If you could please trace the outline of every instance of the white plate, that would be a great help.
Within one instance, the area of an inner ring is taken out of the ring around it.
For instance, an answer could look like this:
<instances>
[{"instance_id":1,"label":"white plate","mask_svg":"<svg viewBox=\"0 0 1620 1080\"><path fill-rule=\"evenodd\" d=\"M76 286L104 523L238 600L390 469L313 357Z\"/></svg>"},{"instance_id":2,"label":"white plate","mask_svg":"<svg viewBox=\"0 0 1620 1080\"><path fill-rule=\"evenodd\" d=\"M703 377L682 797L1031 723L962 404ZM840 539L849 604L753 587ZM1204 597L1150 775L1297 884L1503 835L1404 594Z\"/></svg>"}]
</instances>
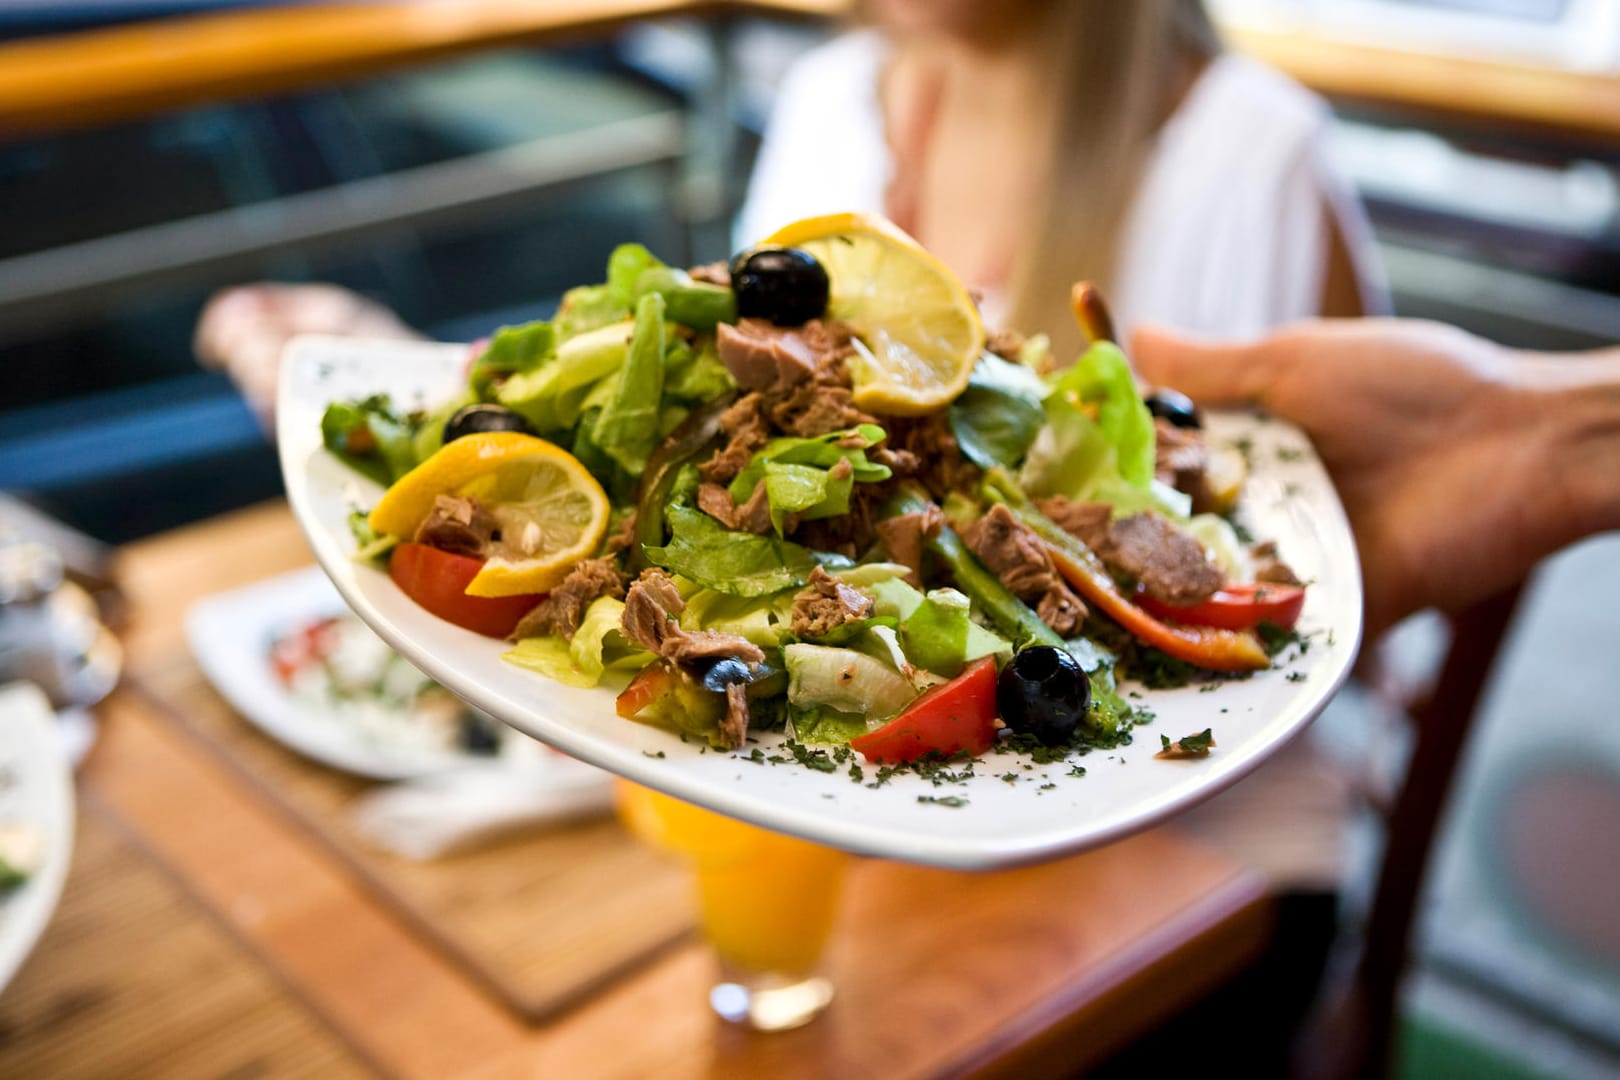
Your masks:
<instances>
[{"instance_id":1,"label":"white plate","mask_svg":"<svg viewBox=\"0 0 1620 1080\"><path fill-rule=\"evenodd\" d=\"M739 755L701 751L665 732L620 719L612 708L613 688L571 689L502 662L503 645L432 617L403 595L384 574L350 559L355 547L345 520L353 503L369 507L380 493L322 448L318 421L328 402L387 391L402 408L434 403L460 388L465 347L304 337L291 345L283 367L278 403L280 460L291 505L323 567L360 617L424 671L492 715L570 754L656 789L756 824L856 852L951 867L986 868L1044 859L1100 844L1150 826L1236 782L1301 730L1330 698L1347 674L1359 640L1362 598L1357 558L1348 524L1327 476L1297 430L1244 415L1209 418L1216 441L1248 437L1255 467L1245 498L1256 535L1277 539L1286 558L1311 585L1300 630L1314 633L1308 652L1283 669L1216 686L1141 693L1158 718L1128 746L1084 757L1085 777L1067 777L1068 764L1025 768L1026 757L988 755L969 784L937 788L917 776L899 776L875 791L837 773L751 762ZM1156 761L1160 733L1178 738L1213 726L1218 748L1204 760ZM757 744L767 756L777 753L780 736L771 734ZM920 800L950 796L967 799L956 807Z\"/></svg>"},{"instance_id":2,"label":"white plate","mask_svg":"<svg viewBox=\"0 0 1620 1080\"><path fill-rule=\"evenodd\" d=\"M34 947L54 912L71 862L75 817L71 768L56 728L56 718L44 694L31 683L15 683L0 688L0 822L27 825L41 830L43 855L41 864L19 888L0 897L0 991L6 987Z\"/></svg>"},{"instance_id":3,"label":"white plate","mask_svg":"<svg viewBox=\"0 0 1620 1080\"><path fill-rule=\"evenodd\" d=\"M382 744L342 717L293 697L275 674L270 658L271 643L286 634L345 611L344 601L320 567L308 567L197 601L186 613L186 631L191 650L204 674L235 710L269 736L321 764L379 781L409 779L490 762L491 757L471 755L452 750Z\"/></svg>"}]
</instances>

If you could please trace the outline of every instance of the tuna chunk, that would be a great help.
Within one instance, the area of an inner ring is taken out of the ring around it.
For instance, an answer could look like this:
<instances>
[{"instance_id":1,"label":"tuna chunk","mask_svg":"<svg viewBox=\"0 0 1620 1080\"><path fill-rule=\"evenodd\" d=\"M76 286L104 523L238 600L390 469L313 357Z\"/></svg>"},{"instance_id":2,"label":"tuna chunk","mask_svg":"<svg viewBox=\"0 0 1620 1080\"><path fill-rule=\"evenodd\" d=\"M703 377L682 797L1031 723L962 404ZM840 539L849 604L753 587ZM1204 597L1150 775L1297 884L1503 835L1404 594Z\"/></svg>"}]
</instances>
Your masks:
<instances>
[{"instance_id":1,"label":"tuna chunk","mask_svg":"<svg viewBox=\"0 0 1620 1080\"><path fill-rule=\"evenodd\" d=\"M1005 505L998 504L964 531L963 539L975 556L1019 599L1034 606L1042 621L1061 636L1068 637L1078 633L1086 614L1086 607L1058 574L1044 544L1032 530L1017 519Z\"/></svg>"},{"instance_id":2,"label":"tuna chunk","mask_svg":"<svg viewBox=\"0 0 1620 1080\"><path fill-rule=\"evenodd\" d=\"M766 320L746 318L734 325L722 323L717 328L716 344L720 360L744 390L761 390L792 385L810 380L815 372L818 353L803 329L778 327Z\"/></svg>"},{"instance_id":3,"label":"tuna chunk","mask_svg":"<svg viewBox=\"0 0 1620 1080\"><path fill-rule=\"evenodd\" d=\"M1112 571L1137 581L1148 595L1167 603L1188 604L1201 602L1219 589L1225 580L1199 543L1159 514L1145 513L1111 521L1111 507L1106 504L1078 502L1059 496L1037 500L1040 511L1089 547Z\"/></svg>"},{"instance_id":4,"label":"tuna chunk","mask_svg":"<svg viewBox=\"0 0 1620 1080\"><path fill-rule=\"evenodd\" d=\"M570 640L578 629L585 612L592 602L605 595L621 600L626 593L627 579L611 556L579 562L558 586L520 621L510 636L514 641L529 637L558 635Z\"/></svg>"},{"instance_id":5,"label":"tuna chunk","mask_svg":"<svg viewBox=\"0 0 1620 1080\"><path fill-rule=\"evenodd\" d=\"M1291 567L1280 558L1275 541L1266 541L1252 546L1250 553L1255 563L1255 582L1298 586L1303 584Z\"/></svg>"},{"instance_id":6,"label":"tuna chunk","mask_svg":"<svg viewBox=\"0 0 1620 1080\"><path fill-rule=\"evenodd\" d=\"M626 607L621 622L621 630L630 642L670 660L681 662L733 658L755 666L764 661L764 654L759 647L739 636L709 631L687 632L680 627L677 617L684 609L684 603L672 579L663 570L652 568L647 570L630 586L625 598Z\"/></svg>"},{"instance_id":7,"label":"tuna chunk","mask_svg":"<svg viewBox=\"0 0 1620 1080\"><path fill-rule=\"evenodd\" d=\"M720 722L719 729L724 746L730 749L736 749L742 746L746 739L750 718L746 687L743 683L729 683L726 687L727 712Z\"/></svg>"},{"instance_id":8,"label":"tuna chunk","mask_svg":"<svg viewBox=\"0 0 1620 1080\"><path fill-rule=\"evenodd\" d=\"M482 558L486 556L498 524L495 518L472 497L441 494L435 497L434 506L415 533L414 541L448 552Z\"/></svg>"},{"instance_id":9,"label":"tuna chunk","mask_svg":"<svg viewBox=\"0 0 1620 1080\"><path fill-rule=\"evenodd\" d=\"M764 483L760 481L749 498L741 504L735 503L727 488L715 483L703 483L698 487L697 504L700 510L719 521L729 529L763 535L772 530L769 502Z\"/></svg>"},{"instance_id":10,"label":"tuna chunk","mask_svg":"<svg viewBox=\"0 0 1620 1080\"><path fill-rule=\"evenodd\" d=\"M1080 502L1061 496L1053 496L1037 500L1037 506L1041 513L1065 530L1078 538L1095 552L1107 546L1109 528L1112 516L1112 507L1104 503Z\"/></svg>"},{"instance_id":11,"label":"tuna chunk","mask_svg":"<svg viewBox=\"0 0 1620 1080\"><path fill-rule=\"evenodd\" d=\"M908 567L907 582L918 588L922 588L922 566L925 541L938 535L944 524L943 514L937 506L930 504L924 510L899 515L879 521L875 528L890 560Z\"/></svg>"},{"instance_id":12,"label":"tuna chunk","mask_svg":"<svg viewBox=\"0 0 1620 1080\"><path fill-rule=\"evenodd\" d=\"M1211 597L1223 584L1223 574L1208 558L1201 544L1156 513L1141 513L1117 520L1109 527L1108 542L1097 552L1110 567L1135 579L1149 596L1167 603L1182 605L1198 603Z\"/></svg>"},{"instance_id":13,"label":"tuna chunk","mask_svg":"<svg viewBox=\"0 0 1620 1080\"><path fill-rule=\"evenodd\" d=\"M719 419L720 429L729 437L726 446L700 465L698 470L704 479L719 484L727 484L739 474L752 458L753 453L766 443L770 436L769 425L764 410L764 399L760 393L754 392L742 396L722 413Z\"/></svg>"},{"instance_id":14,"label":"tuna chunk","mask_svg":"<svg viewBox=\"0 0 1620 1080\"><path fill-rule=\"evenodd\" d=\"M790 628L794 634L804 638L824 637L846 623L866 618L872 611L873 601L863 593L845 584L819 566L812 570L807 588L796 595L791 612Z\"/></svg>"}]
</instances>

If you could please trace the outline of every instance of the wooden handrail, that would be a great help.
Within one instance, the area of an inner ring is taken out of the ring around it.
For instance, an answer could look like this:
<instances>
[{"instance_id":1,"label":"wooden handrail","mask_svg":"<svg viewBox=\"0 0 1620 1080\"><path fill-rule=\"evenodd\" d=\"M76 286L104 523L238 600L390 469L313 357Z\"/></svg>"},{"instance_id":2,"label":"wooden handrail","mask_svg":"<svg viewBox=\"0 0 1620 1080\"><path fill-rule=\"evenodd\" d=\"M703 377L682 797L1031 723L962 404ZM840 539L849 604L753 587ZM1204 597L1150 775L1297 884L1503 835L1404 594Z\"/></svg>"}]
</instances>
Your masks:
<instances>
[{"instance_id":1,"label":"wooden handrail","mask_svg":"<svg viewBox=\"0 0 1620 1080\"><path fill-rule=\"evenodd\" d=\"M300 5L203 14L64 34L0 45L0 138L137 118L166 109L280 92L339 81L442 56L601 31L641 19L750 12L794 16L834 16L848 10L848 0L525 0L393 0L375 3Z\"/></svg>"},{"instance_id":2,"label":"wooden handrail","mask_svg":"<svg viewBox=\"0 0 1620 1080\"><path fill-rule=\"evenodd\" d=\"M747 13L830 18L850 13L854 0L388 0L376 3L320 4L232 11L69 33L0 45L0 138L143 117L167 109L323 85L457 53L598 32L646 18ZM1226 28L1232 43L1330 98L1494 128L1508 127L1620 149L1620 77L1479 59L1443 57L1331 40L1311 35Z\"/></svg>"},{"instance_id":3,"label":"wooden handrail","mask_svg":"<svg viewBox=\"0 0 1620 1080\"><path fill-rule=\"evenodd\" d=\"M1227 28L1223 35L1235 47L1266 62L1330 99L1437 117L1456 123L1556 136L1620 150L1620 76L1578 72L1489 60L1429 55L1337 41L1295 33L1279 33Z\"/></svg>"}]
</instances>

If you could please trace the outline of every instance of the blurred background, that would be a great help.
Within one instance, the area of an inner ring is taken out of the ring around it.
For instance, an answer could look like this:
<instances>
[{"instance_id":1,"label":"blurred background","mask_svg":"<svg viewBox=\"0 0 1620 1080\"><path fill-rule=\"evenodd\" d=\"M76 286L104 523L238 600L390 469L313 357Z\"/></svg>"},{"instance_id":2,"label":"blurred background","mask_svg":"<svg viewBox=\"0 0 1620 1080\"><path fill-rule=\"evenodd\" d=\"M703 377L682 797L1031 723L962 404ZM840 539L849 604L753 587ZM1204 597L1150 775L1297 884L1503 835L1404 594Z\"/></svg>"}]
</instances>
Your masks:
<instances>
[{"instance_id":1,"label":"blurred background","mask_svg":"<svg viewBox=\"0 0 1620 1080\"><path fill-rule=\"evenodd\" d=\"M278 495L275 453L225 376L198 368L190 340L201 305L219 287L260 279L336 281L382 302L434 339L471 340L498 325L548 316L565 287L596 279L613 244L636 238L673 263L697 264L730 254L732 221L780 75L793 57L833 34L841 2L778 5L804 14L600 26L559 3L499 4L429 48L281 77L199 73L134 86L102 55L117 93L97 94L72 67L47 69L51 48L84 31L125 27L161 37L176 17L266 5L198 0L0 0L0 488L112 545ZM1211 4L1229 44L1274 64L1335 103L1334 152L1369 207L1399 314L1441 319L1511 345L1583 349L1620 340L1620 0L1221 0ZM1409 1075L1599 1076L1620 1073L1620 739L1613 651L1620 634L1620 539L1591 541L1544 567L1519 614L1477 720L1425 895L1417 972L1407 985L1404 1066ZM1407 627L1413 657L1433 651L1433 627ZM1395 769L1401 749L1393 737L1377 756Z\"/></svg>"}]
</instances>

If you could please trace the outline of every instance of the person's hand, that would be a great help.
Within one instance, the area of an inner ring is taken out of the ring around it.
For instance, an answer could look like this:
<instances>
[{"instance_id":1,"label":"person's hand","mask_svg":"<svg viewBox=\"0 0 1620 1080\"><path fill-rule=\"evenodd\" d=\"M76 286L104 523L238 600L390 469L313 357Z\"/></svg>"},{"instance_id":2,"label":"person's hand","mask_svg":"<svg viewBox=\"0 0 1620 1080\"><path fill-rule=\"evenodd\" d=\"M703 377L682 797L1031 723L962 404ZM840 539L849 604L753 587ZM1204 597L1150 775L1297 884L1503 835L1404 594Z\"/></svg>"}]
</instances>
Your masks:
<instances>
[{"instance_id":1,"label":"person's hand","mask_svg":"<svg viewBox=\"0 0 1620 1080\"><path fill-rule=\"evenodd\" d=\"M323 284L293 285L264 283L225 289L210 298L198 320L193 347L201 364L227 370L267 430L271 430L280 359L284 346L294 336L307 333L376 338L412 338L418 336L390 311L343 287Z\"/></svg>"},{"instance_id":2,"label":"person's hand","mask_svg":"<svg viewBox=\"0 0 1620 1080\"><path fill-rule=\"evenodd\" d=\"M1148 328L1135 334L1133 360L1148 382L1176 388L1207 405L1256 404L1298 425L1309 434L1335 482L1356 533L1365 578L1369 638L1416 609L1432 606L1453 611L1513 584L1543 556L1589 532L1615 527L1620 507L1620 398L1612 386L1571 389L1582 363L1613 372L1613 360L1528 358L1437 324L1383 320L1304 323L1247 345L1207 345Z\"/></svg>"}]
</instances>

